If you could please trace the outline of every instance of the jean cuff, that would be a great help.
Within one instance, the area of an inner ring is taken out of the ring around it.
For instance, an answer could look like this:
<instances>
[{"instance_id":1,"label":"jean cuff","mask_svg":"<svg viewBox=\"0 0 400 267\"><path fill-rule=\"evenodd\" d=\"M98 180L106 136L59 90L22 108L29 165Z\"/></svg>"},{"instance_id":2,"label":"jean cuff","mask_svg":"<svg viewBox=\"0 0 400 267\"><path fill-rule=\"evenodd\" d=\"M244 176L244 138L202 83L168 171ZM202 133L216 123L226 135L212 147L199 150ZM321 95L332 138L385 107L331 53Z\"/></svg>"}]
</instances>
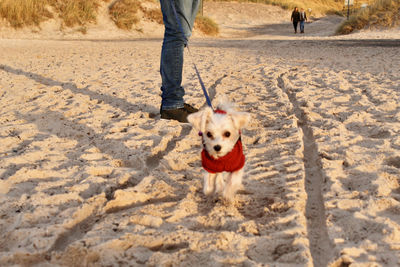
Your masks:
<instances>
[{"instance_id":1,"label":"jean cuff","mask_svg":"<svg viewBox=\"0 0 400 267\"><path fill-rule=\"evenodd\" d=\"M169 106L161 106L161 110L172 110L182 108L184 108L184 104L175 104L177 105Z\"/></svg>"}]
</instances>

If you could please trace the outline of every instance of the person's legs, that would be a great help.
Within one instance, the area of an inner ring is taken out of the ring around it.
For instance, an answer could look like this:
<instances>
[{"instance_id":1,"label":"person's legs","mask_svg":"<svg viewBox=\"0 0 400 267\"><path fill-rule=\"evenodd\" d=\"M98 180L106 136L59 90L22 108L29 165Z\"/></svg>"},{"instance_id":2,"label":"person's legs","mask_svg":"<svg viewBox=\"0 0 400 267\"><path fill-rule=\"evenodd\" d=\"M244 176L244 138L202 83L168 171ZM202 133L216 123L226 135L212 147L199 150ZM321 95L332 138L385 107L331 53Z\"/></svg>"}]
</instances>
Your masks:
<instances>
[{"instance_id":1,"label":"person's legs","mask_svg":"<svg viewBox=\"0 0 400 267\"><path fill-rule=\"evenodd\" d=\"M295 33L297 33L297 29L298 21L293 21L293 25L294 27Z\"/></svg>"},{"instance_id":2,"label":"person's legs","mask_svg":"<svg viewBox=\"0 0 400 267\"><path fill-rule=\"evenodd\" d=\"M304 33L304 24L305 22L304 21L300 21L300 32L303 33Z\"/></svg>"},{"instance_id":3,"label":"person's legs","mask_svg":"<svg viewBox=\"0 0 400 267\"><path fill-rule=\"evenodd\" d=\"M199 0L160 0L165 28L164 38L162 47L160 68L160 72L162 80L162 85L161 89L162 93L162 97L161 110L171 110L185 107L183 97L185 93L183 88L181 85L182 79L183 61L185 38L189 38L191 35L195 17L199 6ZM182 33L171 5L174 4L181 24L184 32L182 35Z\"/></svg>"}]
</instances>

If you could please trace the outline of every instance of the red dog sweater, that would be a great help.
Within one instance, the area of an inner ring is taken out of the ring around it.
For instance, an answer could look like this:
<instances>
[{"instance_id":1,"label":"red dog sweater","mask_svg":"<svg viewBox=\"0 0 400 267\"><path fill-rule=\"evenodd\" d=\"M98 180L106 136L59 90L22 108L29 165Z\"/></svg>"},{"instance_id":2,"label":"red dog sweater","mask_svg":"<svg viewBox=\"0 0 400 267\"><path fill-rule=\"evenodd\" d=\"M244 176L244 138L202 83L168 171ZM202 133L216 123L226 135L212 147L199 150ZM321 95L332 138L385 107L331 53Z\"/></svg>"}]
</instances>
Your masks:
<instances>
[{"instance_id":1,"label":"red dog sweater","mask_svg":"<svg viewBox=\"0 0 400 267\"><path fill-rule=\"evenodd\" d=\"M243 151L242 144L240 138L239 138L231 152L220 158L214 159L204 148L201 153L202 161L202 165L205 170L211 173L217 173L225 171L228 172L233 172L241 169L244 165L245 161L245 157Z\"/></svg>"}]
</instances>

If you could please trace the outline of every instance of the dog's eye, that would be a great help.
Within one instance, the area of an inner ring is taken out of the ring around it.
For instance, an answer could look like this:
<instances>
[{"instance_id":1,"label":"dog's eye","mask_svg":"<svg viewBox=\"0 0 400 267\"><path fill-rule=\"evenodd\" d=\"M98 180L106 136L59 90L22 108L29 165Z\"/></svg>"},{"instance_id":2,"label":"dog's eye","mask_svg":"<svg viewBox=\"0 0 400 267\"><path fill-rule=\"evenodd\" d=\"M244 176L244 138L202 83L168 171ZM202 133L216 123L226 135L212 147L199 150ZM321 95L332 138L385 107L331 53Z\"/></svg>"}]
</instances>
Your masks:
<instances>
[{"instance_id":1,"label":"dog's eye","mask_svg":"<svg viewBox=\"0 0 400 267\"><path fill-rule=\"evenodd\" d=\"M213 136L211 132L207 132L207 136L208 138L212 138Z\"/></svg>"},{"instance_id":2,"label":"dog's eye","mask_svg":"<svg viewBox=\"0 0 400 267\"><path fill-rule=\"evenodd\" d=\"M224 136L228 138L229 136L230 138L231 133L230 135L230 131L229 133L228 131L224 133Z\"/></svg>"}]
</instances>

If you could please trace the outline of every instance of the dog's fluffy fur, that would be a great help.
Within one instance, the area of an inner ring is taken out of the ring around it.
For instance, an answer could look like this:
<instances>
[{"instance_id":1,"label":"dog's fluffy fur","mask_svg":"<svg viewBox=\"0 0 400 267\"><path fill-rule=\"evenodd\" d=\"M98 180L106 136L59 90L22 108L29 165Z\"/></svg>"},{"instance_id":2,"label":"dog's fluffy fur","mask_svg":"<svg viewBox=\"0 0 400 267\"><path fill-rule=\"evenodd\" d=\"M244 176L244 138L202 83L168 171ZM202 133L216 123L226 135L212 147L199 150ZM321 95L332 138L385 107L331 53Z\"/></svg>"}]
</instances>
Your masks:
<instances>
[{"instance_id":1,"label":"dog's fluffy fur","mask_svg":"<svg viewBox=\"0 0 400 267\"><path fill-rule=\"evenodd\" d=\"M246 126L250 119L250 114L245 112L239 112L235 110L233 104L224 100L218 106L217 110L223 110L227 114L216 113L209 107L204 108L201 110L188 116L188 120L195 129L202 133L204 149L215 159L221 158L231 151L240 137L240 129ZM232 200L236 192L242 185L243 168L232 172L210 173L205 170L203 190L206 195L210 195L214 193L221 193L224 198L229 201Z\"/></svg>"}]
</instances>

